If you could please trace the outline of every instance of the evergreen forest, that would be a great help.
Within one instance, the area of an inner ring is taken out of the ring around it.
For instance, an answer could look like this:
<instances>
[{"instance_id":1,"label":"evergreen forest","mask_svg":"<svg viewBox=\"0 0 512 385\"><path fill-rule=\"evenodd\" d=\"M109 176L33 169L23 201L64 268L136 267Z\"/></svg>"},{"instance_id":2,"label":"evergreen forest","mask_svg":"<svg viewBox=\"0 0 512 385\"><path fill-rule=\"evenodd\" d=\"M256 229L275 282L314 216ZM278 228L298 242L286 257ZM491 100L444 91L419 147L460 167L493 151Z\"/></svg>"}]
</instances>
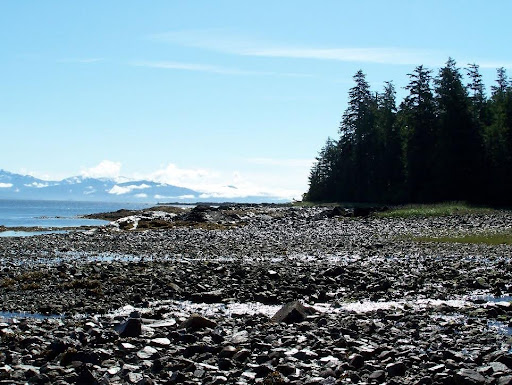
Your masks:
<instances>
[{"instance_id":1,"label":"evergreen forest","mask_svg":"<svg viewBox=\"0 0 512 385\"><path fill-rule=\"evenodd\" d=\"M405 88L409 95L397 106L395 85L387 81L381 93L371 91L365 75L360 69L354 76L355 85L350 89L348 106L342 117L337 140L328 138L310 172L309 189L303 198L315 202L349 202L395 204L402 203L426 203L448 201L464 201L477 204L512 205L512 84L504 68L498 68L496 81L487 96L478 65L472 64L462 71L451 57L437 74L423 66L417 66L409 76L409 83Z\"/></svg>"}]
</instances>

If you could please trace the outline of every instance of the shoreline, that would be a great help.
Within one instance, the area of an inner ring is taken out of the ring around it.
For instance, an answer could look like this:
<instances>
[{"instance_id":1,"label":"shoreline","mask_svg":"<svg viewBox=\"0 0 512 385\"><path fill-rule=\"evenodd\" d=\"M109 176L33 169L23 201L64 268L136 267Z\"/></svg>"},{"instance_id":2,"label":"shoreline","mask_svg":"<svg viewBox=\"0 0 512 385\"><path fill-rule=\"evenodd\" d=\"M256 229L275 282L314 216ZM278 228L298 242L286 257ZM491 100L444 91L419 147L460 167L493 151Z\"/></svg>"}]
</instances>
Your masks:
<instances>
[{"instance_id":1,"label":"shoreline","mask_svg":"<svg viewBox=\"0 0 512 385\"><path fill-rule=\"evenodd\" d=\"M460 244L415 241L407 236L445 235L454 232L495 231L512 228L512 214L504 211L491 214L414 218L351 217L324 207L235 207L205 208L152 214L147 210L129 216L156 223L181 216L181 226L126 229L112 225L91 231L44 235L35 238L0 238L2 312L26 312L47 315L64 315L64 318L22 318L0 321L0 367L0 381L39 383L98 383L106 377L110 384L154 383L159 384L281 383L306 384L367 382L374 383L417 384L429 377L431 384L476 381L503 381L512 374L512 359L508 334L512 310L506 296L512 291L512 249L510 245ZM290 323L273 321L280 307L300 300L306 310L296 306ZM140 326L132 336L118 331L130 322Z\"/></svg>"}]
</instances>

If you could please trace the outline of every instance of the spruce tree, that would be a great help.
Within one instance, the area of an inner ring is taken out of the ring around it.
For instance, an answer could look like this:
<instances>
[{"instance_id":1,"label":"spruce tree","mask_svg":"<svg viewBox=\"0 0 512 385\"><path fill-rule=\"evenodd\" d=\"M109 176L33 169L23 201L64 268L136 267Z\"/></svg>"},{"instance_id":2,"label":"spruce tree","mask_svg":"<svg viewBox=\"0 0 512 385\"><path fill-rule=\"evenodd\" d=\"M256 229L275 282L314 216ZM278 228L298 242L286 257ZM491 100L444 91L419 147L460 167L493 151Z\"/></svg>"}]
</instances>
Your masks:
<instances>
[{"instance_id":1,"label":"spruce tree","mask_svg":"<svg viewBox=\"0 0 512 385\"><path fill-rule=\"evenodd\" d=\"M306 196L306 199L312 201L332 201L336 200L335 193L335 176L338 158L337 149L337 143L330 138L328 138L323 148L322 148L310 173L309 180L309 190Z\"/></svg>"},{"instance_id":2,"label":"spruce tree","mask_svg":"<svg viewBox=\"0 0 512 385\"><path fill-rule=\"evenodd\" d=\"M436 146L436 123L435 104L431 86L431 71L421 65L415 68L414 72L408 75L410 79L410 83L405 88L410 92L401 105L401 118L402 130L405 141L407 192L408 199L413 202L422 202L435 200L433 187L435 172L434 154Z\"/></svg>"},{"instance_id":3,"label":"spruce tree","mask_svg":"<svg viewBox=\"0 0 512 385\"><path fill-rule=\"evenodd\" d=\"M374 179L375 161L375 153L374 149L376 140L374 126L375 120L376 100L372 97L366 76L360 69L354 76L355 86L350 89L348 107L344 113L340 125L342 161L345 163L342 167L351 164L352 176L351 180L344 181L352 186L342 187L342 191L347 191L349 196L361 201L369 201L373 198L372 183ZM351 156L347 160L347 155Z\"/></svg>"},{"instance_id":4,"label":"spruce tree","mask_svg":"<svg viewBox=\"0 0 512 385\"><path fill-rule=\"evenodd\" d=\"M376 173L376 189L379 194L379 198L375 201L390 202L398 202L403 198L402 193L403 172L402 151L402 140L397 122L396 93L395 88L392 82L385 82L384 92L378 95L378 107L375 124L378 138L376 160L377 158Z\"/></svg>"},{"instance_id":5,"label":"spruce tree","mask_svg":"<svg viewBox=\"0 0 512 385\"><path fill-rule=\"evenodd\" d=\"M436 199L443 200L466 200L474 198L477 179L476 170L478 164L475 162L481 151L478 132L471 116L469 100L466 88L462 83L462 76L454 60L450 58L444 67L440 69L438 76L435 80L436 86L436 98L438 110L439 134L437 138L438 144L436 155L438 163L436 169L438 182L437 186Z\"/></svg>"},{"instance_id":6,"label":"spruce tree","mask_svg":"<svg viewBox=\"0 0 512 385\"><path fill-rule=\"evenodd\" d=\"M484 129L484 138L485 150L488 170L488 193L487 200L491 200L501 204L508 204L512 203L512 96L512 90L504 68L498 68L497 73L496 86L492 86L492 95L489 102L490 122Z\"/></svg>"}]
</instances>

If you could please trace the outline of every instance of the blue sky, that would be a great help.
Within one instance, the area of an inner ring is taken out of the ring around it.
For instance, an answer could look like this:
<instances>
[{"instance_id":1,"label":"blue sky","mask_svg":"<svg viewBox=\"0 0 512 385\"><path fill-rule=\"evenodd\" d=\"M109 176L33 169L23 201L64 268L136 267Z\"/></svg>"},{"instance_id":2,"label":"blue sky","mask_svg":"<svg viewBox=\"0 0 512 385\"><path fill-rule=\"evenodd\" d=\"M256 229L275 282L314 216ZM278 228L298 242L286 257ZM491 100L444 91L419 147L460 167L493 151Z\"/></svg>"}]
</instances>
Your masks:
<instances>
[{"instance_id":1,"label":"blue sky","mask_svg":"<svg viewBox=\"0 0 512 385\"><path fill-rule=\"evenodd\" d=\"M511 2L507 1L307 1L27 1L3 1L0 7L0 30L2 45L0 52L0 127L2 134L1 169L55 179L76 175L146 178L220 194L235 191L224 186L237 185L239 194L269 193L286 197L299 197L307 188L307 177L312 161L329 135L335 138L354 73L362 68L375 91L380 90L385 80L393 80L403 98L408 73L421 63L436 71L451 55L461 67L472 62L479 64L488 88L495 79L495 68L503 66L512 71L512 52L509 48Z\"/></svg>"}]
</instances>

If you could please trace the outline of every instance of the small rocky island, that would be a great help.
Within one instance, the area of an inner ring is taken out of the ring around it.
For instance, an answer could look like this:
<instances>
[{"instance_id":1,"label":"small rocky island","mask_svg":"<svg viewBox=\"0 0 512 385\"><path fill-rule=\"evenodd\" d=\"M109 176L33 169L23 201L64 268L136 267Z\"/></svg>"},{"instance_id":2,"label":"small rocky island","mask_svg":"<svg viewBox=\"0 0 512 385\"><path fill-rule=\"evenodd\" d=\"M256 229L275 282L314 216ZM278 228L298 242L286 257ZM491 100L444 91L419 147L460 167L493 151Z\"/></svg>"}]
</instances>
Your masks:
<instances>
[{"instance_id":1,"label":"small rocky island","mask_svg":"<svg viewBox=\"0 0 512 385\"><path fill-rule=\"evenodd\" d=\"M100 217L113 221L107 226L85 231L17 238L0 238L0 289L1 301L0 336L0 384L287 384L512 384L511 323L510 288L512 284L511 246L506 244L446 242L440 237L512 231L512 213L504 211L431 217L385 217L363 210L352 210L336 207L234 206L185 208L159 207L143 211L109 213Z\"/></svg>"}]
</instances>

